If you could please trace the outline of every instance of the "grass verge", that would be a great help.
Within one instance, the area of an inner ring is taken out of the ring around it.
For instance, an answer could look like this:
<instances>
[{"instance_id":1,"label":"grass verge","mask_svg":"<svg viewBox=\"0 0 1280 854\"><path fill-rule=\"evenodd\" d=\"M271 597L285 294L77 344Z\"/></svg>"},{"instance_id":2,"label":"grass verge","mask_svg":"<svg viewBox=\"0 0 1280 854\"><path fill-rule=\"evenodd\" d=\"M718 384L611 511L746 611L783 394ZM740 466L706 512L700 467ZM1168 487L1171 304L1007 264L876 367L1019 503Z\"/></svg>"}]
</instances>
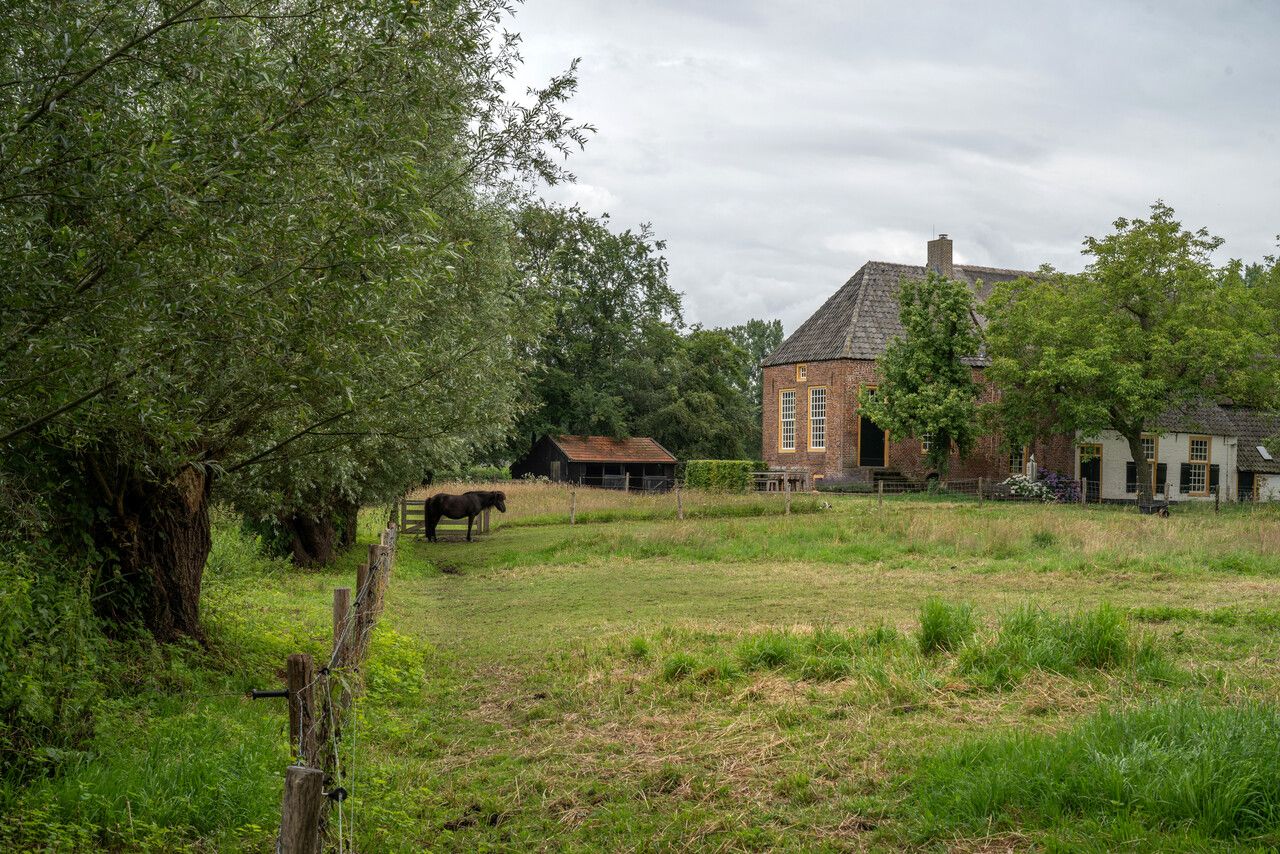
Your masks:
<instances>
[{"instance_id":1,"label":"grass verge","mask_svg":"<svg viewBox=\"0 0 1280 854\"><path fill-rule=\"evenodd\" d=\"M1106 848L1106 841L1126 847L1145 839L1152 848L1202 848L1212 841L1235 841L1268 848L1280 842L1280 711L1257 703L1214 708L1195 700L1179 700L1116 712L1103 709L1068 731L1057 735L1010 735L973 740L926 760L917 774L904 810L913 816L918 841L938 840L958 834L987 834L1000 831L1038 829L1065 845L1086 840ZM1168 835L1156 842L1151 834Z\"/></svg>"}]
</instances>

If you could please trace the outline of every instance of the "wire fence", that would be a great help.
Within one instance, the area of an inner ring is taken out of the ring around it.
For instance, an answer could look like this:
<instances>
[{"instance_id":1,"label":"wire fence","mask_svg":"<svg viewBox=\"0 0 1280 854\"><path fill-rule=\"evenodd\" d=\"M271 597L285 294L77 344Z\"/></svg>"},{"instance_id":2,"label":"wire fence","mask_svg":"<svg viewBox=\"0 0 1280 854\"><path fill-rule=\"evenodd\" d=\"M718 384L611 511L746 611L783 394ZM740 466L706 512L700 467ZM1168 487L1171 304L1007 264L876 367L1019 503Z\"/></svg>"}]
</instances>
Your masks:
<instances>
[{"instance_id":1,"label":"wire fence","mask_svg":"<svg viewBox=\"0 0 1280 854\"><path fill-rule=\"evenodd\" d=\"M358 567L354 599L351 588L335 588L333 600L333 647L318 669L309 653L290 654L286 663L287 688L283 691L255 692L254 697L285 696L288 704L290 743L293 762L286 770L280 833L276 850L282 854L319 854L326 846L343 854L354 851L356 824L355 795L359 769L357 704L364 690L361 668L368 655L372 631L381 614L392 568L399 531L394 521L381 533L379 543L369 545L368 561Z\"/></svg>"}]
</instances>

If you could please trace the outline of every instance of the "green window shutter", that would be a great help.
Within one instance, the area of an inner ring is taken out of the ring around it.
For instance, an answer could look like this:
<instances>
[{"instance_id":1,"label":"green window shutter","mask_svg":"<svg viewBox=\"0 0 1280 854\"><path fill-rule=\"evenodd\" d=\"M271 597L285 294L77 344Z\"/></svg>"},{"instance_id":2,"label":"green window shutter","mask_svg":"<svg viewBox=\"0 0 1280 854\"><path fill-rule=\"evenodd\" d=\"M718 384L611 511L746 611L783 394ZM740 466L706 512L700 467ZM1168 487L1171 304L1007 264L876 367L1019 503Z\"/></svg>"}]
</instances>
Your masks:
<instances>
[{"instance_id":1,"label":"green window shutter","mask_svg":"<svg viewBox=\"0 0 1280 854\"><path fill-rule=\"evenodd\" d=\"M1189 463L1182 463L1180 467L1180 476L1179 493L1184 494L1189 493L1190 473L1191 467Z\"/></svg>"}]
</instances>

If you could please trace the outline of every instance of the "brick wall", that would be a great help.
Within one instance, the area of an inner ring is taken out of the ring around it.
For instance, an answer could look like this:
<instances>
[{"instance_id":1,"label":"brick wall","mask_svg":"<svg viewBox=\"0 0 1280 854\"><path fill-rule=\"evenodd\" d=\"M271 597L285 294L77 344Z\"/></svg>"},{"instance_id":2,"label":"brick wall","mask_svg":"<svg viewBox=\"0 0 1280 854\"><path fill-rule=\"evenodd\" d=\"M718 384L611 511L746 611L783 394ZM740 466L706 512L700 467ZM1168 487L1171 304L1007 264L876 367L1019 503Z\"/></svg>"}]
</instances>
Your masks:
<instances>
[{"instance_id":1,"label":"brick wall","mask_svg":"<svg viewBox=\"0 0 1280 854\"><path fill-rule=\"evenodd\" d=\"M771 468L794 467L806 469L816 475L870 480L871 472L857 466L858 426L856 396L863 385L878 383L875 361L847 359L806 363L804 381L797 378L796 364L767 367L764 372L763 458ZM948 474L949 479L987 478L1001 481L1009 472L1009 454L999 433L981 435L971 453L962 459L953 453ZM1076 442L1069 436L1057 436L1035 442L1031 448L1041 470L1052 470L1074 478ZM890 437L888 467L918 480L930 474L917 439L894 440ZM821 385L827 389L826 450L809 450L809 388ZM780 451L779 410L780 391L796 390L796 451ZM974 379L985 385L979 402L988 403L998 399L998 391L984 381L980 368L974 370Z\"/></svg>"}]
</instances>

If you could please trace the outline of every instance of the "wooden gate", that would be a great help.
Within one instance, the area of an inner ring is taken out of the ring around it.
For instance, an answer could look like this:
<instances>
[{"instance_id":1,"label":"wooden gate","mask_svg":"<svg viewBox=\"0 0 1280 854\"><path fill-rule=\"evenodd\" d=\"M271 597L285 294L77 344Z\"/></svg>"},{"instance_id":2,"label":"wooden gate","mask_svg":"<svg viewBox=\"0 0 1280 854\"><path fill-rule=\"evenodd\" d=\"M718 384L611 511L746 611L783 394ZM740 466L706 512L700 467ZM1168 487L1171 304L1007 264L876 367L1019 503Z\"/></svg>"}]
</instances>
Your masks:
<instances>
[{"instance_id":1,"label":"wooden gate","mask_svg":"<svg viewBox=\"0 0 1280 854\"><path fill-rule=\"evenodd\" d=\"M426 521L426 499L401 499L399 510L399 530L401 535L414 535L425 536L427 532ZM442 517L437 524L437 533L459 531L465 535L467 528L467 519L456 520ZM490 532L490 508L486 508L476 517L473 528L473 534L485 534Z\"/></svg>"}]
</instances>

